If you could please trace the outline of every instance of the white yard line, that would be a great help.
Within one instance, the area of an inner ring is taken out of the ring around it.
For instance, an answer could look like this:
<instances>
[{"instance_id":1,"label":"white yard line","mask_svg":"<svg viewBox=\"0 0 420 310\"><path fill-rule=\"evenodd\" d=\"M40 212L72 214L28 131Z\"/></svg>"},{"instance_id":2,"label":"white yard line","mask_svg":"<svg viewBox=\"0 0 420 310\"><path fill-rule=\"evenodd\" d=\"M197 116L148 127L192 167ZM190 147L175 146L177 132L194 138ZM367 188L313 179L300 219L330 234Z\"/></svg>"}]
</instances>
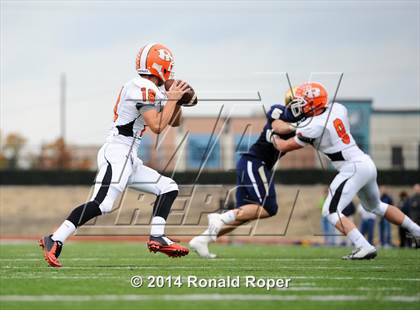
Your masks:
<instances>
[{"instance_id":1,"label":"white yard line","mask_svg":"<svg viewBox=\"0 0 420 310\"><path fill-rule=\"evenodd\" d=\"M104 260L111 260L115 259L120 260L141 260L150 261L151 258L137 257L89 257L73 258L75 257L66 258L64 257L65 260L85 261ZM258 258L258 261L286 261L295 262L295 261L312 263L314 261L337 261L338 264L343 262L337 258L330 259L328 258L313 259L307 258L309 259L295 258ZM221 261L250 261L255 262L255 258L218 258L211 260L205 260L199 257L189 257L190 260L205 261L212 263L214 262L217 263ZM37 254L33 254L31 255L27 255L33 258L0 258L0 261L34 261L39 260L41 256Z\"/></svg>"},{"instance_id":2,"label":"white yard line","mask_svg":"<svg viewBox=\"0 0 420 310\"><path fill-rule=\"evenodd\" d=\"M348 291L346 292L353 291L376 291L374 292L383 291L399 291L404 290L400 287L367 287L357 287L353 288L343 287L324 287L304 286L300 286L294 287L291 283L290 287L286 288L278 288L275 290L282 291Z\"/></svg>"},{"instance_id":3,"label":"white yard line","mask_svg":"<svg viewBox=\"0 0 420 310\"><path fill-rule=\"evenodd\" d=\"M410 281L408 282L415 281L420 281L420 278L394 278L374 277L349 277L351 276L345 277L334 277L314 276L288 276L294 279L311 279L332 280L372 280L377 281L375 280L382 281Z\"/></svg>"},{"instance_id":4,"label":"white yard line","mask_svg":"<svg viewBox=\"0 0 420 310\"><path fill-rule=\"evenodd\" d=\"M68 258L64 257L65 260L83 261L106 260L115 260L115 259L124 261L129 260L141 260L150 261L151 258L127 257L96 257L74 258ZM312 263L314 261L331 261L336 260L339 264L340 260L336 259L284 259L276 258L270 259L258 258L258 261L289 261L294 262L296 261ZM229 261L250 261L255 262L255 258L219 258L211 260L205 260L199 257L193 257L189 260L204 261L212 262ZM0 258L0 261L35 261L39 260L40 255L35 255L39 258L31 257L33 258ZM30 256L35 256L34 254Z\"/></svg>"},{"instance_id":5,"label":"white yard line","mask_svg":"<svg viewBox=\"0 0 420 310\"><path fill-rule=\"evenodd\" d=\"M114 270L141 270L143 269L154 270L156 269L161 271L165 266L158 266L160 265L154 266L111 266L106 265L102 266L80 266L76 267L70 266L65 266L55 270L89 270L93 269ZM213 269L213 266L171 266L169 269L173 270L174 269ZM18 269L22 270L29 269L34 269L34 266L13 266L5 265L7 266L1 266L0 270L1 269ZM52 269L47 266L41 266L40 270L44 269L45 270ZM228 267L221 267L224 268L230 268Z\"/></svg>"},{"instance_id":6,"label":"white yard line","mask_svg":"<svg viewBox=\"0 0 420 310\"><path fill-rule=\"evenodd\" d=\"M6 295L0 296L0 301L5 302L79 302L102 301L127 301L131 302L140 301L154 301L158 300L167 301L207 301L211 302L218 301L315 301L319 302L350 301L367 301L372 300L398 302L414 303L420 301L420 295L406 296L408 295L380 296L340 295L308 295L304 296L296 295L272 295L240 294L185 294L171 295L167 294L163 295L145 295L137 294L135 295Z\"/></svg>"},{"instance_id":7,"label":"white yard line","mask_svg":"<svg viewBox=\"0 0 420 310\"><path fill-rule=\"evenodd\" d=\"M70 279L88 279L86 280L93 279L102 279L100 280L109 279L123 279L128 282L128 277L126 276L111 276L107 275L101 276L96 275L88 276L67 276L69 275L63 276L54 276L56 275L50 276L24 275L22 276L5 276L0 277L2 279L21 279L19 280L28 279L61 279L65 280Z\"/></svg>"},{"instance_id":8,"label":"white yard line","mask_svg":"<svg viewBox=\"0 0 420 310\"><path fill-rule=\"evenodd\" d=\"M386 269L386 267L378 266L350 266L352 267L344 266L329 266L331 267L323 266L276 266L275 269L308 270L356 270L379 269ZM161 269L167 266L162 266L156 265L158 266L79 266L65 266L60 269L95 269L99 268L116 269ZM239 265L241 266L228 265L224 266L218 265L217 268L221 269L258 270L265 270L268 268L265 266L247 266ZM215 268L214 266L171 266L170 269L211 269ZM5 265L1 265L0 269L33 269L35 266L25 266ZM39 261L43 261L40 258ZM133 259L132 262L136 262ZM66 262L65 258L63 261ZM109 260L113 262L113 260Z\"/></svg>"},{"instance_id":9,"label":"white yard line","mask_svg":"<svg viewBox=\"0 0 420 310\"><path fill-rule=\"evenodd\" d=\"M65 258L65 260L72 261L115 261L115 259L119 261L121 260L126 261L131 261L140 260L137 258L107 258L102 257L100 258ZM11 261L20 261L24 262L29 261L27 262L34 261L39 261L43 258L39 257L37 258L0 258L0 261L8 262Z\"/></svg>"},{"instance_id":10,"label":"white yard line","mask_svg":"<svg viewBox=\"0 0 420 310\"><path fill-rule=\"evenodd\" d=\"M293 287L307 286L314 287L312 286L317 286L317 283L313 282L299 282L297 283L293 283Z\"/></svg>"}]
</instances>

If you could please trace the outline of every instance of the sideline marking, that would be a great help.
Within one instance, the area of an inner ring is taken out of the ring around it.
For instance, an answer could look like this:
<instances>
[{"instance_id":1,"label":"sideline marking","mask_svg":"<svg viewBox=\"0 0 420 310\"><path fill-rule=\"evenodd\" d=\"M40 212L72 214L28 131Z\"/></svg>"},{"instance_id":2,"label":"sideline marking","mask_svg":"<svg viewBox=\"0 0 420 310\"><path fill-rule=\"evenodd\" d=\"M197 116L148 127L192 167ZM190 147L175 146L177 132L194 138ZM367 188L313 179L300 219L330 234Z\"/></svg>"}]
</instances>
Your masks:
<instances>
[{"instance_id":1,"label":"sideline marking","mask_svg":"<svg viewBox=\"0 0 420 310\"><path fill-rule=\"evenodd\" d=\"M420 295L408 296L397 295L393 296L381 296L377 297L373 296L343 295L309 295L305 296L297 295L272 295L240 294L200 294L188 295L183 295L96 295L10 295L0 296L0 301L5 302L77 302L104 301L154 301L158 300L169 301L316 301L320 302L345 301L362 301L375 300L397 302L404 302L411 303L420 301Z\"/></svg>"}]
</instances>

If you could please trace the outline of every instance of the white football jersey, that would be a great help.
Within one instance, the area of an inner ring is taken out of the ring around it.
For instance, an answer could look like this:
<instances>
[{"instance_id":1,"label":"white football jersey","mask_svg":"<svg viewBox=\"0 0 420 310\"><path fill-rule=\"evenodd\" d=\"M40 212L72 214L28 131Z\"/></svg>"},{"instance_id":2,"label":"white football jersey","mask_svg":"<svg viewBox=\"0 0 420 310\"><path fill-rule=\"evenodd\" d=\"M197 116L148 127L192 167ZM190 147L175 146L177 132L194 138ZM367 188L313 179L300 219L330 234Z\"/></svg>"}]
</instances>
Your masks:
<instances>
[{"instance_id":1,"label":"white football jersey","mask_svg":"<svg viewBox=\"0 0 420 310\"><path fill-rule=\"evenodd\" d=\"M132 145L134 150L138 148L142 136L146 128L143 116L143 113L151 109L156 109L160 112L165 103L167 98L164 90L158 87L151 81L140 76L131 80L124 85L121 90L114 108L114 121L106 142L117 142Z\"/></svg>"},{"instance_id":2,"label":"white football jersey","mask_svg":"<svg viewBox=\"0 0 420 310\"><path fill-rule=\"evenodd\" d=\"M335 103L329 105L324 113L310 118L301 124L299 128L296 131L295 141L299 144L303 146L311 144L317 149L328 156L332 160L335 167L338 168L340 162L352 161L362 156L366 155L357 145L350 132L350 125L347 110L341 103Z\"/></svg>"}]
</instances>

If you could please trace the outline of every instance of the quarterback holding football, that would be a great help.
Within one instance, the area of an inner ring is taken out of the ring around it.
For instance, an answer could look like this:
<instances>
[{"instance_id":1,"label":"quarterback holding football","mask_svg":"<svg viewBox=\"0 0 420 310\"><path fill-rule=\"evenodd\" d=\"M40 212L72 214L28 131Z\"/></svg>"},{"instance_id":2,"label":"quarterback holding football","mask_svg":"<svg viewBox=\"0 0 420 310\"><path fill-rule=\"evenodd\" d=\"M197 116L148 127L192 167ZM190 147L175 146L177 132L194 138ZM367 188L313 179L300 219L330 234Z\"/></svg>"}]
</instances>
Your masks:
<instances>
[{"instance_id":1,"label":"quarterback holding football","mask_svg":"<svg viewBox=\"0 0 420 310\"><path fill-rule=\"evenodd\" d=\"M65 240L75 232L77 228L96 217L110 212L115 201L127 186L136 190L151 193L157 196L154 204L150 236L147 246L151 252L161 252L171 257L175 257L187 255L189 250L165 236L164 228L172 205L178 194L178 186L173 180L144 165L141 159L137 158L137 151L146 128L157 134L161 133L167 126L179 126L182 112L181 105L193 106L197 101L196 97L189 85L185 81L172 81L174 60L172 52L162 44L152 43L141 48L136 59L136 69L138 76L126 83L120 90L113 112L113 124L105 143L100 149L97 156L98 170L93 193L89 201L75 208L53 234L44 237L38 242L43 249L45 259L50 266L57 267L63 266L58 259Z\"/></svg>"}]
</instances>

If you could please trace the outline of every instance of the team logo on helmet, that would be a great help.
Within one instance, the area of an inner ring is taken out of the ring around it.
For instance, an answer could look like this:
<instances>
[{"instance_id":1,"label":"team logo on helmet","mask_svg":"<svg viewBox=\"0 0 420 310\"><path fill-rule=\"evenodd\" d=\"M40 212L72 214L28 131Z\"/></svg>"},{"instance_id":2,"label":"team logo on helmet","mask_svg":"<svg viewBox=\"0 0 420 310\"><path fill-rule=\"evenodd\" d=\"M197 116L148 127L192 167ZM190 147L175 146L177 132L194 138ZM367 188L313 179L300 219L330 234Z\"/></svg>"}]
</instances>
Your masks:
<instances>
[{"instance_id":1,"label":"team logo on helmet","mask_svg":"<svg viewBox=\"0 0 420 310\"><path fill-rule=\"evenodd\" d=\"M173 61L173 57L167 49L160 49L158 50L159 56L160 58L165 61L169 61L171 62Z\"/></svg>"},{"instance_id":2,"label":"team logo on helmet","mask_svg":"<svg viewBox=\"0 0 420 310\"><path fill-rule=\"evenodd\" d=\"M320 88L314 87L311 86L311 85L307 85L304 91L304 96L308 98L316 98L320 96L321 95L321 91Z\"/></svg>"}]
</instances>

